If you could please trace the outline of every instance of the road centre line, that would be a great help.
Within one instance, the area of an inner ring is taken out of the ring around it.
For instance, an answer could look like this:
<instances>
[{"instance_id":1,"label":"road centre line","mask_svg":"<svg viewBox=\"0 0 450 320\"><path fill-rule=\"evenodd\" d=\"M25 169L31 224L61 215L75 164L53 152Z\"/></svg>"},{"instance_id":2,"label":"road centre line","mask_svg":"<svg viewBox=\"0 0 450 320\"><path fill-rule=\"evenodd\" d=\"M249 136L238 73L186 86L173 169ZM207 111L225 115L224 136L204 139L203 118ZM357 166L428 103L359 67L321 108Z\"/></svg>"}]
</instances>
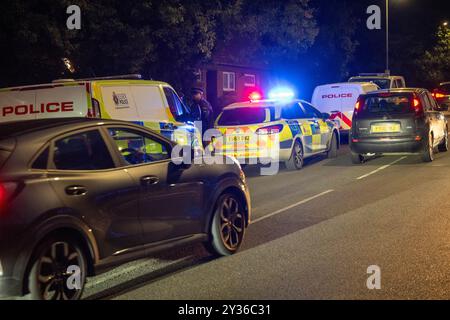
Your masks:
<instances>
[{"instance_id":1,"label":"road centre line","mask_svg":"<svg viewBox=\"0 0 450 320\"><path fill-rule=\"evenodd\" d=\"M404 156L392 162L377 169L369 173L364 175L357 178L355 179L357 180L361 180L379 172L386 169L395 164L407 158L407 156Z\"/></svg>"},{"instance_id":2,"label":"road centre line","mask_svg":"<svg viewBox=\"0 0 450 320\"><path fill-rule=\"evenodd\" d=\"M259 218L252 221L251 224L253 224L264 220L272 217L279 214L306 203L323 196L333 192L335 190L331 189L303 200L298 202L291 205L275 211L271 213Z\"/></svg>"}]
</instances>

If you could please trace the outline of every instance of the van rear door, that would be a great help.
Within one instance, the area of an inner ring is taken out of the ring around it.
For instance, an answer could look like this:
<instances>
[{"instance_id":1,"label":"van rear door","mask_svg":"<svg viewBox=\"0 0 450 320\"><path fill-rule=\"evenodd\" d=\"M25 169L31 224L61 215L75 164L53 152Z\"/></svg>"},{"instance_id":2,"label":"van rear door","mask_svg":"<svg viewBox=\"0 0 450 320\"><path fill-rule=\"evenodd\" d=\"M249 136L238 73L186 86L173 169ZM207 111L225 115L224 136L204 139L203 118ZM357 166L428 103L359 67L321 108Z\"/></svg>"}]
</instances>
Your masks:
<instances>
[{"instance_id":1,"label":"van rear door","mask_svg":"<svg viewBox=\"0 0 450 320\"><path fill-rule=\"evenodd\" d=\"M90 97L87 91L85 82L66 86L62 85L48 85L7 89L0 91L0 123L4 122L28 120L55 118L78 117L86 117L88 113L88 105Z\"/></svg>"},{"instance_id":2,"label":"van rear door","mask_svg":"<svg viewBox=\"0 0 450 320\"><path fill-rule=\"evenodd\" d=\"M331 120L334 120L339 126L341 130L350 130L354 107L359 96L362 91L360 84L352 85L336 84L334 85L322 86L317 89L314 95L312 103L322 112L329 113L331 114Z\"/></svg>"}]
</instances>

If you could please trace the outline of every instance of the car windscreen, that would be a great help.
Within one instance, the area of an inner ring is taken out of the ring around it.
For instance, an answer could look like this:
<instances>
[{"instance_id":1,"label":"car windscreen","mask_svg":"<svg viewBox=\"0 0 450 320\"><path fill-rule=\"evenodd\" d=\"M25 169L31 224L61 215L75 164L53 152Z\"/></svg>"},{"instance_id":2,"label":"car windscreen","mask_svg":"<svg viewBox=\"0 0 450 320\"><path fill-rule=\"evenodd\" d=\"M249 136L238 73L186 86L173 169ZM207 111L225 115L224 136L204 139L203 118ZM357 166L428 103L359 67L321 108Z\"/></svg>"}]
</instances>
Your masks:
<instances>
[{"instance_id":1,"label":"car windscreen","mask_svg":"<svg viewBox=\"0 0 450 320\"><path fill-rule=\"evenodd\" d=\"M390 81L389 79L371 78L356 78L352 79L348 82L371 82L379 86L381 90L382 89L389 89L390 87Z\"/></svg>"},{"instance_id":2,"label":"car windscreen","mask_svg":"<svg viewBox=\"0 0 450 320\"><path fill-rule=\"evenodd\" d=\"M268 107L243 107L241 108L227 109L223 111L218 121L218 126L228 126L247 125L268 122L272 121L274 118L274 108Z\"/></svg>"},{"instance_id":3,"label":"car windscreen","mask_svg":"<svg viewBox=\"0 0 450 320\"><path fill-rule=\"evenodd\" d=\"M374 115L379 114L401 114L413 112L412 103L413 96L409 93L396 93L390 94L369 95L363 98L361 102L360 110L358 114Z\"/></svg>"}]
</instances>

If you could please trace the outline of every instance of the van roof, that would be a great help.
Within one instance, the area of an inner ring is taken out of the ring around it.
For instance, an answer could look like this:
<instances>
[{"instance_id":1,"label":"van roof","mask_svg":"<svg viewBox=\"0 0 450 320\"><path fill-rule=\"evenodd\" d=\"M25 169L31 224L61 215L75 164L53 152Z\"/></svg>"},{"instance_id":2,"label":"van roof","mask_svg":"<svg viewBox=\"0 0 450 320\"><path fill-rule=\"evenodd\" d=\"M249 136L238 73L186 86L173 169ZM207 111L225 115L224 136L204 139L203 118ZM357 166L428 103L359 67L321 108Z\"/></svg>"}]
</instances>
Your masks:
<instances>
[{"instance_id":1,"label":"van roof","mask_svg":"<svg viewBox=\"0 0 450 320\"><path fill-rule=\"evenodd\" d=\"M110 84L113 85L128 85L132 84L137 85L149 85L160 86L158 85L166 86L170 86L168 83L160 81L148 80L121 79L120 79L115 80L88 80L84 81L80 80L70 80L62 81L51 83L47 83L34 85L18 86L14 87L0 88L0 92L9 91L35 90L53 88L66 86L70 86L85 85L91 83L102 85Z\"/></svg>"},{"instance_id":2,"label":"van roof","mask_svg":"<svg viewBox=\"0 0 450 320\"><path fill-rule=\"evenodd\" d=\"M331 87L348 86L356 86L354 85L368 86L368 85L372 86L376 85L375 86L377 85L371 82L340 82L342 83L338 83L326 84L318 86L319 87Z\"/></svg>"}]
</instances>

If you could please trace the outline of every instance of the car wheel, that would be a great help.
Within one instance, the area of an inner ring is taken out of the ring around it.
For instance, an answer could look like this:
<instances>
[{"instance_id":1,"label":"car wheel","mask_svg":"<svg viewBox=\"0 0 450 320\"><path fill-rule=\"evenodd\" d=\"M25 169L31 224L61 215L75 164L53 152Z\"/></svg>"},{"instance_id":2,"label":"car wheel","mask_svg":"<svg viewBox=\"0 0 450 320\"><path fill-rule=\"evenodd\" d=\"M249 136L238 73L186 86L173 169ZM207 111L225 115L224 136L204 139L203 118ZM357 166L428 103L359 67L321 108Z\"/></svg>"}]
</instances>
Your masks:
<instances>
[{"instance_id":1,"label":"car wheel","mask_svg":"<svg viewBox=\"0 0 450 320\"><path fill-rule=\"evenodd\" d=\"M449 144L448 137L448 129L446 129L445 132L444 140L443 141L439 146L439 151L442 152L446 152L450 149L449 148L448 142Z\"/></svg>"},{"instance_id":2,"label":"car wheel","mask_svg":"<svg viewBox=\"0 0 450 320\"><path fill-rule=\"evenodd\" d=\"M298 170L302 169L304 161L304 157L302 144L297 140L296 140L292 149L292 151L290 159L285 162L286 168L289 170Z\"/></svg>"},{"instance_id":3,"label":"car wheel","mask_svg":"<svg viewBox=\"0 0 450 320\"><path fill-rule=\"evenodd\" d=\"M352 152L351 155L351 160L353 164L359 164L363 163L364 159L364 157L362 155L355 153Z\"/></svg>"},{"instance_id":4,"label":"car wheel","mask_svg":"<svg viewBox=\"0 0 450 320\"><path fill-rule=\"evenodd\" d=\"M434 152L433 141L433 137L432 133L429 133L426 141L422 155L422 160L425 162L432 162L434 159Z\"/></svg>"},{"instance_id":5,"label":"car wheel","mask_svg":"<svg viewBox=\"0 0 450 320\"><path fill-rule=\"evenodd\" d=\"M332 139L330 143L330 147L327 153L327 157L330 158L335 158L337 157L338 141L336 133L333 133Z\"/></svg>"},{"instance_id":6,"label":"car wheel","mask_svg":"<svg viewBox=\"0 0 450 320\"><path fill-rule=\"evenodd\" d=\"M86 280L87 268L86 258L82 248L77 241L68 237L52 237L39 245L33 255L31 266L28 276L28 288L30 292L29 298L36 300L77 300L81 298Z\"/></svg>"},{"instance_id":7,"label":"car wheel","mask_svg":"<svg viewBox=\"0 0 450 320\"><path fill-rule=\"evenodd\" d=\"M212 254L216 256L228 256L236 253L239 249L243 241L245 233L246 225L244 206L241 202L238 197L231 193L227 193L221 196L220 196L217 202L215 211L210 228L210 239L205 245L206 249Z\"/></svg>"}]
</instances>

